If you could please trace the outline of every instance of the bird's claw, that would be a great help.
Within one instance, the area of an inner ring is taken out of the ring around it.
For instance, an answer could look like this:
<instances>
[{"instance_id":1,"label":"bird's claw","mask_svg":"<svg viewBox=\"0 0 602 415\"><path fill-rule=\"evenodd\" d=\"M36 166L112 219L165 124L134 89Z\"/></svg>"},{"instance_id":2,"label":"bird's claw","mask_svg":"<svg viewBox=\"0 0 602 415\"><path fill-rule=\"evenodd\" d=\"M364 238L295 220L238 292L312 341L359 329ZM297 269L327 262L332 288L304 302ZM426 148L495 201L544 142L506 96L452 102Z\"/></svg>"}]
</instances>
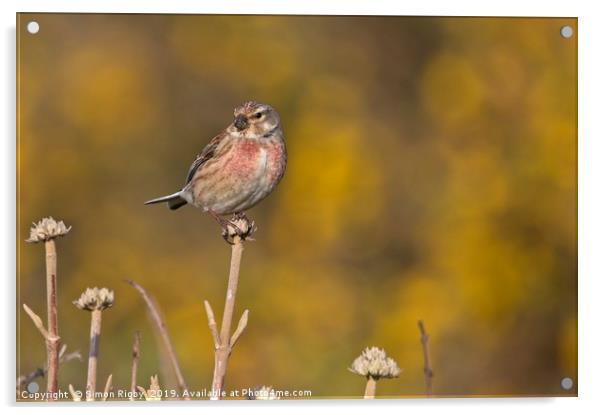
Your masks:
<instances>
[{"instance_id":1,"label":"bird's claw","mask_svg":"<svg viewBox=\"0 0 602 415\"><path fill-rule=\"evenodd\" d=\"M235 213L231 219L226 221L228 226L223 230L222 235L227 242L233 244L236 237L240 238L240 240L247 240L251 239L250 237L256 229L254 221L250 220L244 213Z\"/></svg>"},{"instance_id":2,"label":"bird's claw","mask_svg":"<svg viewBox=\"0 0 602 415\"><path fill-rule=\"evenodd\" d=\"M222 231L221 233L222 237L228 244L232 245L234 244L233 237L237 236L241 237L243 234L242 230L234 223L230 220L225 220L222 226Z\"/></svg>"}]
</instances>

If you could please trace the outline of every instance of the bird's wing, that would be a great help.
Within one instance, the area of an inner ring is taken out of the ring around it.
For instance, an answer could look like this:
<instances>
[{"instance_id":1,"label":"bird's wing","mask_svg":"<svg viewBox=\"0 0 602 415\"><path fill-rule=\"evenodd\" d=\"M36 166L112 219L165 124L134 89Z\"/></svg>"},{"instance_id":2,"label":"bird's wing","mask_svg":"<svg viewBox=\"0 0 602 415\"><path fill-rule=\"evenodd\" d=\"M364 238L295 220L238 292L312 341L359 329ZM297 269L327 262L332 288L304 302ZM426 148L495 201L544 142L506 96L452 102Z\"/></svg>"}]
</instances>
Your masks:
<instances>
[{"instance_id":1,"label":"bird's wing","mask_svg":"<svg viewBox=\"0 0 602 415\"><path fill-rule=\"evenodd\" d=\"M213 138L196 158L193 162L188 172L185 184L186 185L191 181L195 174L198 169L209 160L213 158L216 154L219 146L227 135L227 131L223 131Z\"/></svg>"}]
</instances>

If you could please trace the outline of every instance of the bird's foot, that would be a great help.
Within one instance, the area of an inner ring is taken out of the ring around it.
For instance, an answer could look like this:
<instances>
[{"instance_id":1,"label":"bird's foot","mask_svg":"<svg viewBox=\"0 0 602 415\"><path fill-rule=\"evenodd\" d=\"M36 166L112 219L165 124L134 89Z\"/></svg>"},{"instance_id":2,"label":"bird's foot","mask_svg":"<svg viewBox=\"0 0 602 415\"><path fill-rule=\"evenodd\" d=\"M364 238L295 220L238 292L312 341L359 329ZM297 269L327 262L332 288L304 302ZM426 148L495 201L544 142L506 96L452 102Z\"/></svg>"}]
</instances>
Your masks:
<instances>
[{"instance_id":1,"label":"bird's foot","mask_svg":"<svg viewBox=\"0 0 602 415\"><path fill-rule=\"evenodd\" d=\"M227 233L224 235L224 239L229 243L235 243L236 238L238 238L242 241L248 240L252 240L251 235L256 231L255 222L248 218L244 212L236 212L229 221L230 225L227 229Z\"/></svg>"},{"instance_id":2,"label":"bird's foot","mask_svg":"<svg viewBox=\"0 0 602 415\"><path fill-rule=\"evenodd\" d=\"M236 242L234 238L238 238L243 241L246 240L254 240L250 237L256 229L254 221L249 219L244 212L236 212L230 220L221 217L211 210L207 211L220 225L222 229L221 235L226 242L232 245Z\"/></svg>"}]
</instances>

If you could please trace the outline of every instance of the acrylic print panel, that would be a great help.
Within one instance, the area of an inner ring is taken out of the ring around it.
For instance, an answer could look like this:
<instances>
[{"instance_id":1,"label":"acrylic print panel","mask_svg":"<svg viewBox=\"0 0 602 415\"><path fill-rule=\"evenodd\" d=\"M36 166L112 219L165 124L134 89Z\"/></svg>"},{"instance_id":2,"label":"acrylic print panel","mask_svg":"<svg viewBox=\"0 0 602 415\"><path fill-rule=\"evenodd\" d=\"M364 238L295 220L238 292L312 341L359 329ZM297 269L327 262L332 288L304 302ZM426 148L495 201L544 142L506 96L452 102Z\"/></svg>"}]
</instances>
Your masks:
<instances>
[{"instance_id":1,"label":"acrylic print panel","mask_svg":"<svg viewBox=\"0 0 602 415\"><path fill-rule=\"evenodd\" d=\"M18 14L18 183L17 400L84 398L100 400L278 398L282 399L480 396L573 396L577 395L576 104L577 20L572 18L500 18L42 14ZM143 203L166 195L156 204Z\"/></svg>"}]
</instances>

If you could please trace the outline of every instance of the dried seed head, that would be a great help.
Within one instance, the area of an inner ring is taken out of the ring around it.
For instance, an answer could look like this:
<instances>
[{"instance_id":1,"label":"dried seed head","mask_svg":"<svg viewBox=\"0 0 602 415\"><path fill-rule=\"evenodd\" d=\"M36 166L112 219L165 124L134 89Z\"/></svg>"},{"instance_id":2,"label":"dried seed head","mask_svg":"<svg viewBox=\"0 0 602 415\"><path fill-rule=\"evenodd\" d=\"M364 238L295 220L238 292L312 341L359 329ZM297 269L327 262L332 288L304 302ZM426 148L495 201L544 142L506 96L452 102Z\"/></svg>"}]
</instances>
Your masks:
<instances>
[{"instance_id":1,"label":"dried seed head","mask_svg":"<svg viewBox=\"0 0 602 415\"><path fill-rule=\"evenodd\" d=\"M230 221L230 223L224 231L223 230L222 236L227 240L232 243L234 239L234 237L239 236L242 240L251 239L252 234L257 230L256 226L254 221L250 219L243 214L238 214L233 217Z\"/></svg>"},{"instance_id":2,"label":"dried seed head","mask_svg":"<svg viewBox=\"0 0 602 415\"><path fill-rule=\"evenodd\" d=\"M66 235L72 228L66 226L63 221L56 221L51 217L44 218L37 223L34 222L30 230L30 237L25 241L27 242L34 243L47 241L57 237Z\"/></svg>"},{"instance_id":3,"label":"dried seed head","mask_svg":"<svg viewBox=\"0 0 602 415\"><path fill-rule=\"evenodd\" d=\"M253 400L278 400L281 398L277 394L275 390L270 386L263 386L252 389L246 399Z\"/></svg>"},{"instance_id":4,"label":"dried seed head","mask_svg":"<svg viewBox=\"0 0 602 415\"><path fill-rule=\"evenodd\" d=\"M386 356L385 350L374 347L370 347L362 351L361 355L354 360L349 370L352 372L365 377L371 377L377 380L381 378L393 378L398 377L401 371L396 362L391 358Z\"/></svg>"},{"instance_id":5,"label":"dried seed head","mask_svg":"<svg viewBox=\"0 0 602 415\"><path fill-rule=\"evenodd\" d=\"M87 288L85 292L82 293L79 299L72 302L77 308L90 311L97 310L104 310L113 306L114 298L114 292L106 288L101 288L96 287L92 288Z\"/></svg>"}]
</instances>

